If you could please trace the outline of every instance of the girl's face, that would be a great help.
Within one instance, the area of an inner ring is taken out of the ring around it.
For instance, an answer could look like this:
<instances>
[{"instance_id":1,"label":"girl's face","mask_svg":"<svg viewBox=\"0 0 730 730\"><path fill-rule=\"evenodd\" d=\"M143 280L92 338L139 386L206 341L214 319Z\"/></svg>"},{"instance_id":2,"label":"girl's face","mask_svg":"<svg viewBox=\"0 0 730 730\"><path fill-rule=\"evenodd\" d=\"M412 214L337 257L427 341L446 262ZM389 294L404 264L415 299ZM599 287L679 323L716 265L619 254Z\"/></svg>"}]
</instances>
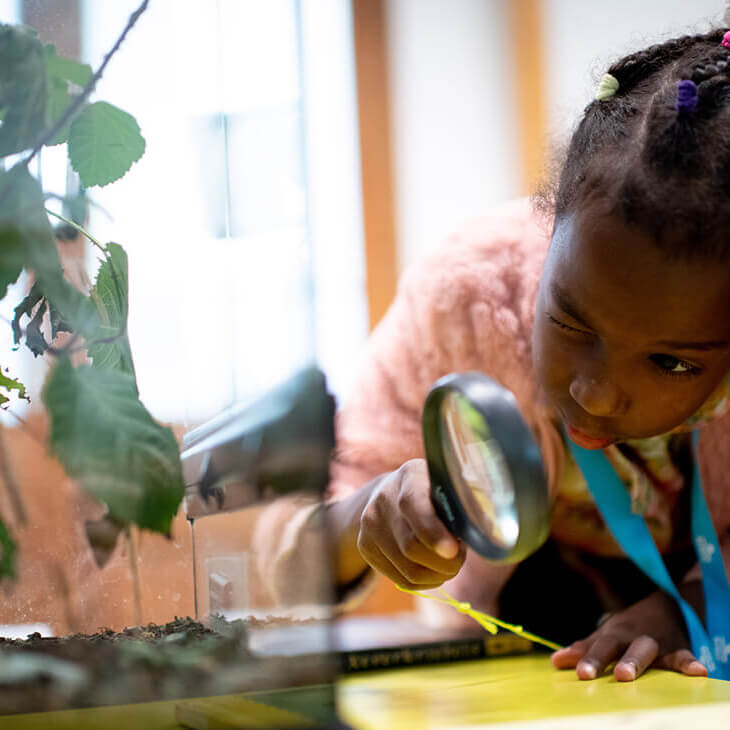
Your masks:
<instances>
[{"instance_id":1,"label":"girl's face","mask_svg":"<svg viewBox=\"0 0 730 730\"><path fill-rule=\"evenodd\" d=\"M533 350L538 380L552 406L557 410L571 439L585 448L603 448L611 443L666 433L684 422L701 406L730 369L730 266L722 263L671 261L645 236L614 217L590 215L590 210L569 215L558 221L540 281L533 340Z\"/></svg>"}]
</instances>

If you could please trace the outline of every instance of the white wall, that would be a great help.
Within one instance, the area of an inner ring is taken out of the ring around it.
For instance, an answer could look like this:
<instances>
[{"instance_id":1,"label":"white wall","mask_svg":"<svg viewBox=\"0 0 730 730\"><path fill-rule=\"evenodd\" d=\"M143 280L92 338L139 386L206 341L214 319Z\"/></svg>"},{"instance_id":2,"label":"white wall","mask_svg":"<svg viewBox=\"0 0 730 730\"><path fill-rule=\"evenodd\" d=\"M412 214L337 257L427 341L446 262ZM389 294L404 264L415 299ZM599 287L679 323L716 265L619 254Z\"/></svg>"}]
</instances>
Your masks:
<instances>
[{"instance_id":1,"label":"white wall","mask_svg":"<svg viewBox=\"0 0 730 730\"><path fill-rule=\"evenodd\" d=\"M439 243L458 223L479 214L498 201L515 196L518 186L518 171L515 163L516 141L513 119L514 100L511 79L502 66L507 52L505 7L508 0L387 0L392 126L399 262L402 267Z\"/></svg>"},{"instance_id":2,"label":"white wall","mask_svg":"<svg viewBox=\"0 0 730 730\"><path fill-rule=\"evenodd\" d=\"M507 0L387 0L392 102L392 131L400 269L433 248L459 224L518 194L520 174L514 115L513 79L508 51ZM716 0L543 0L544 74L550 139L558 139L569 131L594 92L595 84L611 61L631 51L682 33L703 32L722 18L726 3Z\"/></svg>"}]
</instances>

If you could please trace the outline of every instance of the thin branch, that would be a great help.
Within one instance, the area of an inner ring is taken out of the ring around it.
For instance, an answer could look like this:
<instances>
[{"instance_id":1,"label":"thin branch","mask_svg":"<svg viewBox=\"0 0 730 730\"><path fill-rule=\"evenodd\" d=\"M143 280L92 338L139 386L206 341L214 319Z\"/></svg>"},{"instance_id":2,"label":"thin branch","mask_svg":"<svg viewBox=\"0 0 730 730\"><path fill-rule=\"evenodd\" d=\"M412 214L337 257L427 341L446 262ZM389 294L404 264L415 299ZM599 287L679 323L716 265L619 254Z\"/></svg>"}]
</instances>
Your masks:
<instances>
[{"instance_id":1,"label":"thin branch","mask_svg":"<svg viewBox=\"0 0 730 730\"><path fill-rule=\"evenodd\" d=\"M62 352L69 353L85 349L93 345L112 344L127 334L126 324L128 315L127 308L127 303L121 289L121 284L108 249L104 246L83 227L71 220L46 208L46 212L74 228L80 233L88 238L95 246L101 250L109 265L114 286L117 302L124 324L123 328L116 334L112 336L92 341L87 343L83 346L73 349L67 346L63 348ZM50 345L48 351L52 354L57 354ZM133 370L133 364L131 364Z\"/></svg>"},{"instance_id":2,"label":"thin branch","mask_svg":"<svg viewBox=\"0 0 730 730\"><path fill-rule=\"evenodd\" d=\"M71 220L46 208L46 213L52 215L75 229L90 240L95 246L101 250L110 266L113 283L118 306L124 322L126 323L128 314L125 299L121 290L121 284L107 247L104 246L83 227ZM97 344L110 344L126 334L126 324L116 335L87 343L86 347ZM64 352L74 352L68 348L64 348Z\"/></svg>"},{"instance_id":3,"label":"thin branch","mask_svg":"<svg viewBox=\"0 0 730 730\"><path fill-rule=\"evenodd\" d=\"M75 609L72 594L66 575L61 565L60 561L53 561L51 564L51 574L57 582L58 592L61 596L63 600L68 629L68 632L72 634L81 630L81 627L78 615Z\"/></svg>"},{"instance_id":4,"label":"thin branch","mask_svg":"<svg viewBox=\"0 0 730 730\"><path fill-rule=\"evenodd\" d=\"M105 246L84 228L70 219L47 208L46 207L45 212L50 215L60 220L73 228L90 240L92 244L101 250L104 256L108 258L108 252Z\"/></svg>"},{"instance_id":5,"label":"thin branch","mask_svg":"<svg viewBox=\"0 0 730 730\"><path fill-rule=\"evenodd\" d=\"M134 26L142 14L147 8L149 0L144 0L140 5L130 16L125 27L112 48L105 56L102 63L81 92L67 108L63 114L51 128L45 133L30 154L24 161L26 165L38 154L41 148L58 134L73 117L86 101L102 76L109 62L119 49L129 32Z\"/></svg>"},{"instance_id":6,"label":"thin branch","mask_svg":"<svg viewBox=\"0 0 730 730\"><path fill-rule=\"evenodd\" d=\"M110 212L103 206L88 195L86 195L86 201L90 207L92 207L98 210L105 215L105 216L109 221L113 222L114 218ZM62 203L66 203L73 200L73 196L64 196L54 193L48 192L44 192L44 199L49 200L56 200Z\"/></svg>"},{"instance_id":7,"label":"thin branch","mask_svg":"<svg viewBox=\"0 0 730 730\"><path fill-rule=\"evenodd\" d=\"M125 530L129 548L129 557L133 591L134 605L134 611L135 615L134 619L136 626L141 626L143 618L140 580L137 553L134 534L131 525L127 525Z\"/></svg>"}]
</instances>

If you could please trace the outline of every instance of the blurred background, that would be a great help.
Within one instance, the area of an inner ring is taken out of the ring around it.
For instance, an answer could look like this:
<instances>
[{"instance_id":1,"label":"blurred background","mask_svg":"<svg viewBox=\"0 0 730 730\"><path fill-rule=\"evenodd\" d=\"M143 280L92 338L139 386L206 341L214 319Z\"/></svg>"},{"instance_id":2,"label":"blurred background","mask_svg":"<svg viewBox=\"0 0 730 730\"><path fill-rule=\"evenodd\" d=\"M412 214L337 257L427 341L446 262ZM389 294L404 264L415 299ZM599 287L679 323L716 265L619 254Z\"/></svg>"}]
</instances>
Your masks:
<instances>
[{"instance_id":1,"label":"blurred background","mask_svg":"<svg viewBox=\"0 0 730 730\"><path fill-rule=\"evenodd\" d=\"M147 143L146 154L119 183L91 190L90 229L97 238L122 242L130 257L130 336L142 398L155 417L185 430L278 381L313 359L324 369L339 400L345 400L354 383L368 335L392 301L399 274L462 223L511 198L531 194L542 177L551 150L565 139L607 65L623 54L674 35L702 31L721 21L726 5L720 0L391 0L154 0L103 76L93 98L114 103L136 116ZM98 67L138 0L0 0L0 23L26 22L64 54ZM38 392L49 365L22 351L11 353L10 326L0 329L3 362ZM63 196L74 187L61 147L42 154L39 169L45 187ZM183 575L177 584L144 595L149 621L173 605L183 615L191 609ZM64 494L48 482L64 476L38 459L21 459L18 471L46 494ZM16 429L17 419L5 413L3 419L15 449L39 447ZM14 408L39 435L45 426L33 422L33 405ZM0 316L9 321L18 296L11 293L1 305ZM161 560L172 547L145 537ZM186 544L168 562L184 571ZM109 624L127 621L122 599ZM91 273L97 264L89 250L79 254ZM107 616L116 593L105 592ZM121 567L114 579L125 592ZM40 526L35 541L45 540Z\"/></svg>"},{"instance_id":2,"label":"blurred background","mask_svg":"<svg viewBox=\"0 0 730 730\"><path fill-rule=\"evenodd\" d=\"M613 0L303 0L154 0L100 81L95 98L109 100L136 116L147 142L147 153L120 183L92 190L91 229L101 240L118 240L128 249L131 265L130 330L143 400L158 418L190 426L274 383L313 358L321 364L341 401L352 387L367 334L389 305L399 273L462 223L505 200L530 193L542 175L550 149L567 135L608 63L628 51L682 33L704 30L723 17L722 0ZM0 21L29 23L64 53L97 67L137 3L133 0L0 0ZM41 159L44 185L63 195L69 184L61 147Z\"/></svg>"}]
</instances>

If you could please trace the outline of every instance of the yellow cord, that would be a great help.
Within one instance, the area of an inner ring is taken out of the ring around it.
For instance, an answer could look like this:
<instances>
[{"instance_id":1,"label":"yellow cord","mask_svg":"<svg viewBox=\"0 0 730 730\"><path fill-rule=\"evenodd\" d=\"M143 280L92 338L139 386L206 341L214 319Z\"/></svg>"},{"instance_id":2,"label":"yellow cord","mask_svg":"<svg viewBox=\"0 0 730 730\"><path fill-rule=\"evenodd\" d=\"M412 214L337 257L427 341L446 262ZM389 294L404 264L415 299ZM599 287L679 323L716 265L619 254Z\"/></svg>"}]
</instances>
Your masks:
<instances>
[{"instance_id":1,"label":"yellow cord","mask_svg":"<svg viewBox=\"0 0 730 730\"><path fill-rule=\"evenodd\" d=\"M435 601L443 605L449 605L461 613L470 617L491 634L496 634L499 626L529 640L543 645L554 650L560 650L562 646L523 630L522 626L510 624L499 619L472 608L468 602L459 602L442 589L438 589L443 598L397 586L398 589L405 593Z\"/></svg>"}]
</instances>

